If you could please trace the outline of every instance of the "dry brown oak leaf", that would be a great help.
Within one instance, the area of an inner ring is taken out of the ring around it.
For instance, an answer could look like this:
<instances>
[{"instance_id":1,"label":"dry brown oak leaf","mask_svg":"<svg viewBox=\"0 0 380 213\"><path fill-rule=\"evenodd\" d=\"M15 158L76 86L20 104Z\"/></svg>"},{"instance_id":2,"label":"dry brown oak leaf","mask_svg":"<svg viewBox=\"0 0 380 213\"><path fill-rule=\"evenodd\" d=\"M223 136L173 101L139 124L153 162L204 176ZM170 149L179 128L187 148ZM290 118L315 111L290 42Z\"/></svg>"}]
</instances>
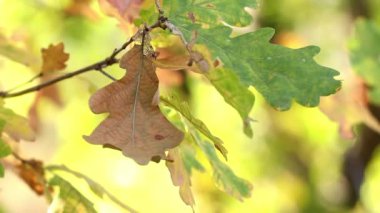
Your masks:
<instances>
[{"instance_id":1,"label":"dry brown oak leaf","mask_svg":"<svg viewBox=\"0 0 380 213\"><path fill-rule=\"evenodd\" d=\"M154 98L158 89L158 79L155 72L156 69L150 56L143 55L143 49L141 45L136 45L121 58L120 67L127 70L127 74L122 78L99 90L91 97L89 102L91 110L96 114L109 112L109 116L96 128L90 136L84 136L85 140L94 144L101 144L106 147L110 147L120 149L124 155L133 159L139 164L144 165L148 164L150 160L166 159L165 151L178 145L182 140L185 135L169 122L161 112Z\"/></svg>"}]
</instances>

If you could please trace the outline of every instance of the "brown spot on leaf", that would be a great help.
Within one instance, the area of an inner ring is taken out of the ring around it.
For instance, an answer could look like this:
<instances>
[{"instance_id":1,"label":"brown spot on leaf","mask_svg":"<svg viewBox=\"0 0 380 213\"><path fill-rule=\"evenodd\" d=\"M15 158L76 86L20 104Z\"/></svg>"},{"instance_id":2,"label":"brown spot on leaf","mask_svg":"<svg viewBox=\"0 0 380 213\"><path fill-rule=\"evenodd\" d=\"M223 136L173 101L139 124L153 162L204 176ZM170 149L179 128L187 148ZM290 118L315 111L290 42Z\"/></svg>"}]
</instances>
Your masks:
<instances>
[{"instance_id":1,"label":"brown spot on leaf","mask_svg":"<svg viewBox=\"0 0 380 213\"><path fill-rule=\"evenodd\" d=\"M218 67L220 65L220 61L217 59L216 59L213 64L214 68Z\"/></svg>"},{"instance_id":2,"label":"brown spot on leaf","mask_svg":"<svg viewBox=\"0 0 380 213\"><path fill-rule=\"evenodd\" d=\"M155 139L158 140L163 140L165 137L161 135L155 135Z\"/></svg>"},{"instance_id":3,"label":"brown spot on leaf","mask_svg":"<svg viewBox=\"0 0 380 213\"><path fill-rule=\"evenodd\" d=\"M195 17L194 13L190 12L188 14L189 19L193 22L191 23L195 23L196 20Z\"/></svg>"}]
</instances>

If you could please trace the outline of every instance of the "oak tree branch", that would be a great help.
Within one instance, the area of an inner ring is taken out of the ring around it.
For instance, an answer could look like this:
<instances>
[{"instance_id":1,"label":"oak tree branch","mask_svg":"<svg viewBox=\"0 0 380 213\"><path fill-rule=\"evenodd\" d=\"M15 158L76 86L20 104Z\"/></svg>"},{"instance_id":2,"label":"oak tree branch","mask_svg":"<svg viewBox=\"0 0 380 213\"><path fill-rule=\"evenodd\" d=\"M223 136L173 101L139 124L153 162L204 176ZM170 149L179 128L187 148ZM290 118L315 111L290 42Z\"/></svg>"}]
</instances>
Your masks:
<instances>
[{"instance_id":1,"label":"oak tree branch","mask_svg":"<svg viewBox=\"0 0 380 213\"><path fill-rule=\"evenodd\" d=\"M0 91L0 98L8 98L20 96L26 94L33 92L39 91L39 90L57 83L70 78L93 70L102 71L106 67L110 66L116 63L118 63L118 59L116 59L116 56L125 49L138 37L139 31L133 36L119 48L115 49L111 55L103 60L66 74L47 81L35 86L16 92L12 92L12 90L6 91ZM168 19L161 14L160 15L156 23L152 24L151 26L145 27L144 32L152 30L156 28L166 29L165 22Z\"/></svg>"}]
</instances>

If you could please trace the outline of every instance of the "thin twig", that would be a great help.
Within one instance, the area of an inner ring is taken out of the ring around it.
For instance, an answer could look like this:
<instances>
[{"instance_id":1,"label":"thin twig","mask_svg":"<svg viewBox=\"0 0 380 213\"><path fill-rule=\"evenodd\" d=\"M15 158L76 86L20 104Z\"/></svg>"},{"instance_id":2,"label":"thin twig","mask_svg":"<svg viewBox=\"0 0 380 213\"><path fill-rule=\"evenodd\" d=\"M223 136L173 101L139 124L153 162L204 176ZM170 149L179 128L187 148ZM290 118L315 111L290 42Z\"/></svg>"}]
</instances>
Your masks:
<instances>
[{"instance_id":1,"label":"thin twig","mask_svg":"<svg viewBox=\"0 0 380 213\"><path fill-rule=\"evenodd\" d=\"M10 89L7 91L9 92L13 91L27 84L28 84L41 77L44 75L41 71L40 73L39 73L31 78L27 81Z\"/></svg>"},{"instance_id":2,"label":"thin twig","mask_svg":"<svg viewBox=\"0 0 380 213\"><path fill-rule=\"evenodd\" d=\"M155 4L157 9L159 13L159 16L161 16L165 13L164 12L160 5L160 0L155 0Z\"/></svg>"},{"instance_id":3,"label":"thin twig","mask_svg":"<svg viewBox=\"0 0 380 213\"><path fill-rule=\"evenodd\" d=\"M102 74L107 77L113 81L114 81L118 80L116 79L112 76L106 72L102 69L97 70Z\"/></svg>"}]
</instances>

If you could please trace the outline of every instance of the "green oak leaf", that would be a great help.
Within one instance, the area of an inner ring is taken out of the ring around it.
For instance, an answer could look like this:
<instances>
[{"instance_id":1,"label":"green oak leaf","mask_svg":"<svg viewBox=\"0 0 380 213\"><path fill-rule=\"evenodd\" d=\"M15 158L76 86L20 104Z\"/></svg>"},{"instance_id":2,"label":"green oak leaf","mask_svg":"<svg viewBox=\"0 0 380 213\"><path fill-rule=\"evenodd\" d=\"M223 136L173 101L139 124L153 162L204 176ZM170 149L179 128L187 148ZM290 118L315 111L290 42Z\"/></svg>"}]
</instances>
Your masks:
<instances>
[{"instance_id":1,"label":"green oak leaf","mask_svg":"<svg viewBox=\"0 0 380 213\"><path fill-rule=\"evenodd\" d=\"M237 76L231 71L227 69L219 68L209 72L205 75L211 83L218 91L224 98L224 100L238 111L240 115L243 120L244 127L244 131L247 136L252 137L253 135L252 130L250 124L249 112L250 112L253 106L255 98L253 94L248 90L248 88L241 84Z\"/></svg>"},{"instance_id":2,"label":"green oak leaf","mask_svg":"<svg viewBox=\"0 0 380 213\"><path fill-rule=\"evenodd\" d=\"M380 66L380 25L372 21L360 19L355 23L355 33L349 43L350 55L351 62L353 66L356 73L361 77L362 77L370 89L369 96L370 101L377 104L380 104L380 74L379 70Z\"/></svg>"},{"instance_id":3,"label":"green oak leaf","mask_svg":"<svg viewBox=\"0 0 380 213\"><path fill-rule=\"evenodd\" d=\"M215 150L211 143L202 139L198 132L191 127L189 127L189 131L192 137L196 144L200 147L202 151L206 156L213 170L214 176L215 181L216 179L217 186L227 193L236 198L240 200L247 198L251 196L252 186L248 181L241 178L236 175L228 165L223 162L219 159Z\"/></svg>"},{"instance_id":4,"label":"green oak leaf","mask_svg":"<svg viewBox=\"0 0 380 213\"><path fill-rule=\"evenodd\" d=\"M249 7L254 8L258 5L255 0L239 0L235 1L227 0L180 0L182 1L174 0L164 0L163 6L167 16L177 27L182 28L187 28L191 27L193 21L199 26L206 25L211 28L219 24L223 21L231 25L238 26L243 26L248 24L252 21L252 17L244 11L244 7ZM195 20L191 20L194 18Z\"/></svg>"},{"instance_id":5,"label":"green oak leaf","mask_svg":"<svg viewBox=\"0 0 380 213\"><path fill-rule=\"evenodd\" d=\"M192 32L197 31L197 44L206 46L209 50L213 59L220 59L224 68L230 70L236 74L245 87L252 86L265 97L265 98L276 110L288 110L291 106L293 100L302 105L310 107L317 106L319 103L320 96L326 96L334 93L341 88L341 82L333 78L340 73L332 69L320 65L315 62L314 57L321 50L315 46L310 46L298 49L292 49L269 43L274 34L274 30L269 28L264 28L235 37L231 37L232 29L222 25L221 19L233 26L240 26L247 24L251 21L251 17L243 10L244 6L255 7L256 1L192 1L188 0L183 3L176 0L168 0L164 2L164 7L167 12L169 19L183 35L187 41L191 40ZM190 11L195 17L195 22L193 23L189 15L186 11ZM211 8L208 3L212 4ZM224 2L226 4L218 4Z\"/></svg>"},{"instance_id":6,"label":"green oak leaf","mask_svg":"<svg viewBox=\"0 0 380 213\"><path fill-rule=\"evenodd\" d=\"M85 197L72 185L67 181L61 177L57 175L54 175L52 179L50 179L48 184L51 186L58 186L60 190L59 191L59 197L63 202L63 208L62 212L65 213L77 212L90 213L94 213L98 212L94 209L94 204Z\"/></svg>"},{"instance_id":7,"label":"green oak leaf","mask_svg":"<svg viewBox=\"0 0 380 213\"><path fill-rule=\"evenodd\" d=\"M173 94L166 97L160 97L160 101L163 103L167 106L173 109L178 112L200 132L208 138L214 143L215 148L219 150L224 157L226 160L227 158L227 151L225 147L223 145L223 141L219 138L213 135L204 123L200 120L196 118L191 114L190 109L188 103L181 101L179 97Z\"/></svg>"},{"instance_id":8,"label":"green oak leaf","mask_svg":"<svg viewBox=\"0 0 380 213\"><path fill-rule=\"evenodd\" d=\"M196 171L204 172L205 170L205 169L201 163L197 160L196 156L196 152L193 146L192 147L189 143L185 143L189 140L184 140L186 141L182 142L178 148L179 150L179 152L183 161L184 166L187 172L187 173L191 175L193 169L198 170Z\"/></svg>"},{"instance_id":9,"label":"green oak leaf","mask_svg":"<svg viewBox=\"0 0 380 213\"><path fill-rule=\"evenodd\" d=\"M314 46L305 47L300 49L292 49L269 43L275 31L270 28L263 28L256 31L232 38L229 37L231 33L231 29L227 27L217 27L212 30L202 30L198 38L198 42L207 46L212 54L214 58L220 58L225 68L233 70L245 86L253 86L257 91L261 93L272 106L278 110L289 110L293 99L300 104L309 107L317 106L319 103L320 96L326 96L334 93L340 89L341 82L333 78L340 73L332 69L318 65L313 58L320 50L318 47Z\"/></svg>"}]
</instances>

